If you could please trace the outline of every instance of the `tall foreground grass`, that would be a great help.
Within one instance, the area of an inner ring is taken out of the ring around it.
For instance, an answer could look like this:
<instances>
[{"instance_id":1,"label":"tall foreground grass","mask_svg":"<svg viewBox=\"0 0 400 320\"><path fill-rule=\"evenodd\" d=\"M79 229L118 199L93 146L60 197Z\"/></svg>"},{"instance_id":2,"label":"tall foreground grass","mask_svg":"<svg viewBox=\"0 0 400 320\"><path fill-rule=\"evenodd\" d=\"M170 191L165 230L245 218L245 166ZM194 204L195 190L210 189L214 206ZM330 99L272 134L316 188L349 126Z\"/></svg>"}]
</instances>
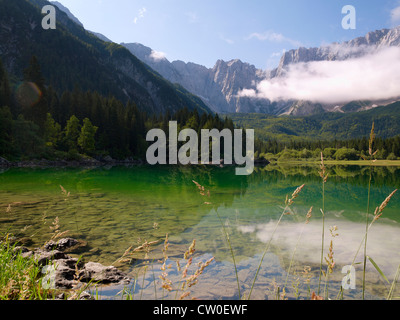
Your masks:
<instances>
[{"instance_id":1,"label":"tall foreground grass","mask_svg":"<svg viewBox=\"0 0 400 320\"><path fill-rule=\"evenodd\" d=\"M0 237L0 300L43 300L53 298L53 294L50 290L43 288L41 278L43 276L41 272L42 268L32 259L22 257L20 249L16 245L11 242L9 233Z\"/></svg>"},{"instance_id":2,"label":"tall foreground grass","mask_svg":"<svg viewBox=\"0 0 400 320\"><path fill-rule=\"evenodd\" d=\"M369 142L369 161L370 159L369 173L368 196L367 205L366 218L365 216L366 221L365 228L366 226L364 245L363 271L363 277L362 298L364 301L365 297L365 279L366 275L367 255L367 244L369 225L370 204L371 192L371 187L373 172L373 167L372 165L375 160L374 159L375 156L378 151L377 149L374 153L373 148L375 137L375 133L374 131L375 127L374 123L373 123L370 135ZM367 160L365 156L363 160Z\"/></svg>"},{"instance_id":3,"label":"tall foreground grass","mask_svg":"<svg viewBox=\"0 0 400 320\"><path fill-rule=\"evenodd\" d=\"M369 145L369 159L371 163L369 167L369 179L367 208L365 216L365 231L350 267L363 263L362 289L362 299L365 300L366 274L367 262L370 261L372 265L383 279L391 286L386 299L392 299L400 273L400 264L392 283L390 283L385 275L374 260L367 253L367 242L368 234L374 223L380 219L384 212L384 210L392 198L396 194L397 189L392 192L375 210L372 221L369 220L370 214L371 190L373 175L373 162L377 161L374 158L378 151L373 151L374 139L375 141L374 123L371 130ZM325 219L326 215L325 208L325 186L329 176L324 161L323 153L321 151L321 161L319 174L322 180L322 206L319 211L322 213L321 237L320 266L318 276L318 285L315 291L311 292L310 286L309 291L312 300L317 300L330 299L329 294L329 280L335 266L334 247L334 243L333 239L338 235L336 226L330 227L331 239L328 252L325 254ZM285 207L281 215L278 220L262 253L258 267L255 271L255 275L248 293L243 293L241 289L242 286L239 278L234 251L230 240L230 236L222 221L217 211L224 235L227 241L234 266L238 290L239 299L251 299L264 259L271 246L275 234L285 215L290 214L287 211L299 194L306 185L302 185L294 191L291 198L286 195ZM277 294L275 295L277 299L285 298L286 290L288 279L293 263L296 251L305 228L304 226L298 239L287 272L285 284L281 287L275 284ZM362 247L363 247L363 262L355 262ZM200 194L206 196L204 192L204 187L197 182L193 181L201 191ZM343 287L341 286L336 299L343 299ZM305 225L309 222L313 208L307 213ZM206 195L210 197L209 190ZM211 204L209 201L204 204ZM308 268L306 274L310 271ZM310 283L308 278L307 283Z\"/></svg>"}]
</instances>

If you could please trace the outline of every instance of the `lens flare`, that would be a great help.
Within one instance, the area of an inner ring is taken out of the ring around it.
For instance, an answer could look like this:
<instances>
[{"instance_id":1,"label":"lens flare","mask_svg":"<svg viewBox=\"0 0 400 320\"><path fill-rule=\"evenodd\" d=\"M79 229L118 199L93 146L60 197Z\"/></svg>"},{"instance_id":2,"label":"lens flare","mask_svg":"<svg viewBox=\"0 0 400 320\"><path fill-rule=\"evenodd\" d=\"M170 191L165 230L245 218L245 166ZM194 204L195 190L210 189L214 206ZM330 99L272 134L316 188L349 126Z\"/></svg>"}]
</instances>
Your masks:
<instances>
[{"instance_id":1,"label":"lens flare","mask_svg":"<svg viewBox=\"0 0 400 320\"><path fill-rule=\"evenodd\" d=\"M40 101L42 97L42 92L36 84L32 82L22 82L16 89L15 93L15 97L18 104L22 106L23 108L32 107Z\"/></svg>"}]
</instances>

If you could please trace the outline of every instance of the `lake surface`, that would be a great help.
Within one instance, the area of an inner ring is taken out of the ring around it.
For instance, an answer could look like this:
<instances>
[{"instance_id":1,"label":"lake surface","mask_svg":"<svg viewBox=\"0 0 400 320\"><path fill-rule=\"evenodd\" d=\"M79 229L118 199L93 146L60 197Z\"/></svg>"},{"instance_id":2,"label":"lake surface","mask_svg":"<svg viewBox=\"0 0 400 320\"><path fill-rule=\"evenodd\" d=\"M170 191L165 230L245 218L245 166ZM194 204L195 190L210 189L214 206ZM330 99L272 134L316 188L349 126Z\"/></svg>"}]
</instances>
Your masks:
<instances>
[{"instance_id":1,"label":"lake surface","mask_svg":"<svg viewBox=\"0 0 400 320\"><path fill-rule=\"evenodd\" d=\"M227 232L235 258L242 296L248 294L263 252L272 235L284 208L286 195L290 196L299 185L306 185L276 229L268 252L262 264L251 299L276 299L277 287L281 291L285 285L286 298L307 299L312 291L317 292L319 283L321 295L327 293L332 300L336 298L343 278L342 267L352 263L364 236L368 194L369 168L353 166L329 166L330 175L325 187L325 257L332 239L335 265L327 281L319 281L322 229L322 184L317 167L299 166L257 168L253 175L246 177L235 175L234 167L167 167L134 166L130 167L92 168L57 168L35 169L17 168L0 171L0 232L9 231L24 239L33 247L41 245L51 237L53 221L58 217L60 231L69 231L67 235L88 242L85 251L79 254L87 261L99 262L106 265L115 264L137 280L127 287L135 299L167 299L179 297L183 292L162 290L160 281L165 235L169 234L167 273L175 288L179 286L182 272L177 270L176 261L180 261L182 268L186 265L183 255L195 238L196 250L188 274L192 274L198 267L197 263L216 258L204 271L197 284L190 289L192 297L203 299L238 299L238 288L232 256L226 237ZM400 262L399 248L400 238L400 193L393 197L379 220L373 224L368 235L368 254L392 283ZM373 172L370 213L395 189L400 188L400 167L376 167ZM387 296L390 286L368 261L366 299L381 299ZM137 253L133 263L115 263L129 247L135 248L146 242L155 242L148 253ZM356 289L344 290L343 299L357 299L361 297L362 265L356 264ZM100 297L114 299L124 287L99 288ZM312 205L313 211L309 224L305 224L306 215ZM330 226L337 226L337 237L332 237L329 230ZM204 197L192 180L205 187ZM355 263L362 262L363 247ZM393 296L400 296L398 288ZM61 185L69 195L62 193ZM328 267L324 260L323 269Z\"/></svg>"}]
</instances>

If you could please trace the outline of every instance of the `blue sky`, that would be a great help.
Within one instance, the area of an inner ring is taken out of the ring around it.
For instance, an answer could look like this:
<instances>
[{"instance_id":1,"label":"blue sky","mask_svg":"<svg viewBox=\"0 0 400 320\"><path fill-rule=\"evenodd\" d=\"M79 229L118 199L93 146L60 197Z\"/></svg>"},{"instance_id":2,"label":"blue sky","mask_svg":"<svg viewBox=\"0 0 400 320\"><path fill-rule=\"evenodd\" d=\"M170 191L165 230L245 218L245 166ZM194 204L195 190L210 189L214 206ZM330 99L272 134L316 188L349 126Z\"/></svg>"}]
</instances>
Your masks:
<instances>
[{"instance_id":1,"label":"blue sky","mask_svg":"<svg viewBox=\"0 0 400 320\"><path fill-rule=\"evenodd\" d=\"M400 0L247 0L205 0L199 1L185 0L58 0L69 9L84 25L86 29L102 33L115 42L138 42L164 54L169 61L178 60L194 62L212 68L218 59L228 60L240 59L264 70L276 67L284 50L289 50L300 46L313 47L328 43L346 41L378 29L389 28L400 24ZM357 25L355 30L343 30L342 25L342 8L346 5L352 5L356 8Z\"/></svg>"}]
</instances>

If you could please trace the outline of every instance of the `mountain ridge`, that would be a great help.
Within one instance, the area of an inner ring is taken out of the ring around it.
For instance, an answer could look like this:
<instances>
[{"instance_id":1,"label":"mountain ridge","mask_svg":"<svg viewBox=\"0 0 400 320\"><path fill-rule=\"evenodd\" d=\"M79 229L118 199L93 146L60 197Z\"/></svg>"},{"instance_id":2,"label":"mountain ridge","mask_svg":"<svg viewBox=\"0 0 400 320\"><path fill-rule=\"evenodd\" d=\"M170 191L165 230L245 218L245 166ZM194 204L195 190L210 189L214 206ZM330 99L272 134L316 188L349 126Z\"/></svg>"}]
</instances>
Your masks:
<instances>
[{"instance_id":1,"label":"mountain ridge","mask_svg":"<svg viewBox=\"0 0 400 320\"><path fill-rule=\"evenodd\" d=\"M326 61L345 60L351 58L356 58L364 54L367 49L379 49L383 47L394 46L400 46L400 26L390 29L382 29L369 32L364 37L360 37L341 43L334 43L317 47L306 48L304 47L287 51L282 55L280 62L277 68L271 71L271 77L279 76L283 74L283 69L293 63L317 61Z\"/></svg>"},{"instance_id":2,"label":"mountain ridge","mask_svg":"<svg viewBox=\"0 0 400 320\"><path fill-rule=\"evenodd\" d=\"M395 28L372 31L368 33L363 37L359 37L343 43L336 43L316 48L306 48L302 47L285 52L282 56L278 67L272 70L262 70L238 59L228 61L218 60L212 69L195 63L179 61L170 62L165 58L158 60L151 58L153 50L141 44L133 43L129 44L125 43L121 44L163 76L170 81L179 83L191 92L197 95L216 112L227 113L263 113L275 115L290 115L299 116L317 114L325 112L348 112L348 104L352 106L350 111L360 111L369 109L379 105L393 103L393 99L374 101L348 101L340 105L315 103L308 101L299 101L291 100L274 102L264 99L255 99L237 95L242 89L256 90L256 83L266 79L284 77L288 67L292 64L304 62L344 60L359 57L372 48L376 50L385 46L400 46L400 26Z\"/></svg>"},{"instance_id":3,"label":"mountain ridge","mask_svg":"<svg viewBox=\"0 0 400 320\"><path fill-rule=\"evenodd\" d=\"M102 41L84 28L56 6L57 16L57 30L44 30L39 26L44 16L40 13L42 7L52 3L42 0L18 0L12 1L0 0L0 56L7 71L17 81L22 78L23 72L32 56L36 56L41 64L43 74L49 85L58 91L73 90L77 84L82 91L98 91L105 96L112 95L123 102L132 101L137 104L140 109L152 113L174 112L185 107L190 110L197 109L203 112L212 112L209 108L198 98L183 88L164 79L121 45Z\"/></svg>"},{"instance_id":4,"label":"mountain ridge","mask_svg":"<svg viewBox=\"0 0 400 320\"><path fill-rule=\"evenodd\" d=\"M216 113L263 113L275 115L286 115L301 116L331 112L353 112L371 109L377 106L391 103L396 100L391 99L374 101L368 100L347 101L346 103L336 104L317 103L305 100L286 100L273 102L269 100L244 96L238 94L244 90L257 90L257 84L266 79L276 79L284 77L289 66L293 64L321 61L334 61L360 57L372 48L377 49L387 46L400 46L400 26L392 29L383 29L369 32L364 37L360 37L341 43L334 43L320 47L308 48L302 47L285 52L282 56L278 67L272 70L261 70L250 64L239 59L234 59L229 61L217 60L213 68L209 68L192 62L174 61L170 62L164 55L142 44L136 43L120 43L124 47L161 77L166 79L200 98L203 103ZM101 40L111 42L108 38L101 34L89 31ZM64 7L75 23L82 25L68 9ZM128 66L122 67L115 65L122 73L129 70Z\"/></svg>"}]
</instances>

